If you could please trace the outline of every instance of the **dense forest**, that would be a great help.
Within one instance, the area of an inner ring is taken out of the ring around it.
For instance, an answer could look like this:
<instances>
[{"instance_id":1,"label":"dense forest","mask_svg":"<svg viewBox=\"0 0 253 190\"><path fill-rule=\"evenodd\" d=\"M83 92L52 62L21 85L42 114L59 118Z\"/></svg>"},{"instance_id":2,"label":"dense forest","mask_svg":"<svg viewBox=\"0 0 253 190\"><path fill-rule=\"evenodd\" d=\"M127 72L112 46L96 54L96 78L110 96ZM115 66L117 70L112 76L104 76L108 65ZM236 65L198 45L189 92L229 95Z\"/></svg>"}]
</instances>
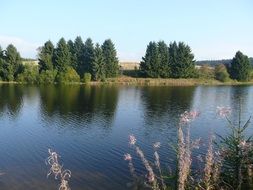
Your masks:
<instances>
[{"instance_id":1,"label":"dense forest","mask_svg":"<svg viewBox=\"0 0 253 190\"><path fill-rule=\"evenodd\" d=\"M110 39L105 40L102 45L97 43L94 45L93 41L89 37L84 43L80 36L77 36L74 41L70 40L66 41L62 37L55 46L50 40L46 42L42 46L38 48L38 64L30 64L35 62L34 60L21 58L20 54L14 45L8 45L4 51L0 45L0 81L15 81L25 83L61 83L99 81L104 81L108 78L112 78L116 77L121 73L116 49L113 43ZM228 81L232 79L240 81L248 81L252 79L252 63L253 59L248 57L239 51L232 60L202 61L196 62L190 47L183 42L172 42L168 45L163 41L156 42L151 41L147 46L145 55L140 63L140 67L134 71L134 77L162 78L200 78L215 79L224 82ZM196 63L203 66L196 68Z\"/></svg>"}]
</instances>

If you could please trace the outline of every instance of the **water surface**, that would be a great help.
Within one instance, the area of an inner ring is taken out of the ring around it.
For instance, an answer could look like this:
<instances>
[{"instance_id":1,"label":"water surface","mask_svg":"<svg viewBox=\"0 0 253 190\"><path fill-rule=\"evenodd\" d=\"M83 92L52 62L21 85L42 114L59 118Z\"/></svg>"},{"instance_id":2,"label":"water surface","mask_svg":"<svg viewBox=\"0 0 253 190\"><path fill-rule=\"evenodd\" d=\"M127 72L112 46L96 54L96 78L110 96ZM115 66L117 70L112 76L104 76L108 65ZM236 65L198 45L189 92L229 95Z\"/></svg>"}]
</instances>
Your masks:
<instances>
[{"instance_id":1,"label":"water surface","mask_svg":"<svg viewBox=\"0 0 253 190\"><path fill-rule=\"evenodd\" d=\"M136 135L138 145L142 148L148 160L153 161L153 151L152 144L158 140L163 145L159 151L163 168L174 167L175 154L168 145L176 141L176 131L180 114L187 110L199 110L202 115L191 124L191 132L192 138L202 137L202 148L195 151L194 155L205 153L205 145L209 135L212 131L224 135L227 131L226 122L216 115L216 106L230 106L234 111L231 116L235 122L238 117L239 101L242 108L242 117L244 121L252 114L253 106L253 86L225 86L209 87L205 86L193 87L170 87L88 86L69 85L61 86L33 86L11 85L1 84L0 89L0 172L4 173L0 178L0 190L25 190L29 189L46 190L57 189L59 182L52 177L46 178L48 168L45 164L45 160L48 155L47 148L52 148L60 154L64 168L70 169L73 175L70 181L71 189L75 190L112 189L128 189L126 184L132 180L129 173L127 163L123 158L124 153L131 153L134 157L133 161L139 174L145 174L145 170L134 152L128 144L128 134ZM249 129L248 134L253 131Z\"/></svg>"}]
</instances>

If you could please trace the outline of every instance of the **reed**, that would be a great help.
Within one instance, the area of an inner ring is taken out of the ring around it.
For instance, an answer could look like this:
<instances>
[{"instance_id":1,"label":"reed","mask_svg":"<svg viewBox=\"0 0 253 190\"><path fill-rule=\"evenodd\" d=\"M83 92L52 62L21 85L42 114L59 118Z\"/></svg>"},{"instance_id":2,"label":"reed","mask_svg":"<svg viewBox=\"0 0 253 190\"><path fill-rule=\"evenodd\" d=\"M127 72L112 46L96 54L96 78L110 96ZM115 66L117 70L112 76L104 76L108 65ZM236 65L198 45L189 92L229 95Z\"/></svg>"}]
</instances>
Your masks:
<instances>
[{"instance_id":1,"label":"reed","mask_svg":"<svg viewBox=\"0 0 253 190\"><path fill-rule=\"evenodd\" d=\"M60 180L59 190L70 190L69 181L69 180L71 177L71 171L67 169L64 170L62 165L59 163L59 155L54 151L51 150L53 149L48 149L49 156L47 158L45 162L46 164L50 166L50 168L47 174L47 176L48 178L51 174L54 175L55 180L61 179Z\"/></svg>"}]
</instances>

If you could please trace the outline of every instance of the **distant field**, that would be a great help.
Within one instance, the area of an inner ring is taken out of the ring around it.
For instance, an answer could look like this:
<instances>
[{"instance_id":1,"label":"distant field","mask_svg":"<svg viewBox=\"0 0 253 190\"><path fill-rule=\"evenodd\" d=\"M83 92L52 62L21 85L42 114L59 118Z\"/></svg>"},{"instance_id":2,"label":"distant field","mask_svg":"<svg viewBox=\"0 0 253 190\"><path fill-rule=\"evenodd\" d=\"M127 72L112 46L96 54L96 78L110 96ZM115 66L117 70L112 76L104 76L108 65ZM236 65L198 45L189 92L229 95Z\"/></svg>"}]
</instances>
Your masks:
<instances>
[{"instance_id":1,"label":"distant field","mask_svg":"<svg viewBox=\"0 0 253 190\"><path fill-rule=\"evenodd\" d=\"M136 67L138 70L139 66L139 62L120 62L119 64L122 68L124 70L135 70Z\"/></svg>"}]
</instances>

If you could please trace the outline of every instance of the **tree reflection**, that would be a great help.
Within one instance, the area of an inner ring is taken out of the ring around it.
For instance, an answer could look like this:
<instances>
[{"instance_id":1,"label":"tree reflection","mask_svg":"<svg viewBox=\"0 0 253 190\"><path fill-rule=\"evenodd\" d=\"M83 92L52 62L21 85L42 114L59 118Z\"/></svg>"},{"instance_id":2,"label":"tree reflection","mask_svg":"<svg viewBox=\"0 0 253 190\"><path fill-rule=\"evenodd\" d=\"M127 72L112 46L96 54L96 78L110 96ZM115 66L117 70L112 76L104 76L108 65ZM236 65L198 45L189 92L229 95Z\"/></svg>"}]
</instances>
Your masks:
<instances>
[{"instance_id":1,"label":"tree reflection","mask_svg":"<svg viewBox=\"0 0 253 190\"><path fill-rule=\"evenodd\" d=\"M23 88L21 85L11 84L0 84L0 113L5 112L5 111L10 112L11 115L16 116L19 112L20 108L22 107L23 97Z\"/></svg>"},{"instance_id":2,"label":"tree reflection","mask_svg":"<svg viewBox=\"0 0 253 190\"><path fill-rule=\"evenodd\" d=\"M117 105L118 97L118 87L100 86L95 86L65 85L52 85L48 86L40 86L41 105L42 113L48 117L52 117L56 114L65 117L74 118L80 120L84 120L90 122L96 117L101 117L107 121L111 121L114 115L115 110Z\"/></svg>"},{"instance_id":3,"label":"tree reflection","mask_svg":"<svg viewBox=\"0 0 253 190\"><path fill-rule=\"evenodd\" d=\"M192 105L193 96L194 96L195 87L147 87L142 90L142 99L144 107L145 115L145 120L150 123L157 121L164 120L164 119L171 123L172 122L175 124L178 120L180 114L187 110L190 110Z\"/></svg>"}]
</instances>

